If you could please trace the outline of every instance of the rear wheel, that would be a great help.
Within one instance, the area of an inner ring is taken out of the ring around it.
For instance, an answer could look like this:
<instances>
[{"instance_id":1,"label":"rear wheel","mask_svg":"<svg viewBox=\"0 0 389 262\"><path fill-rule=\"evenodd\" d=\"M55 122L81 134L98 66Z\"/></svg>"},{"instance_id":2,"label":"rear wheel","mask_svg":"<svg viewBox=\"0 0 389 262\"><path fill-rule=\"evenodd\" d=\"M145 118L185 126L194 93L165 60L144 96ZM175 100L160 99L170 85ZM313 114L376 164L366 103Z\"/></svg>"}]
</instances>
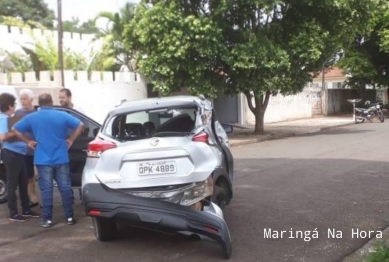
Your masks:
<instances>
[{"instance_id":1,"label":"rear wheel","mask_svg":"<svg viewBox=\"0 0 389 262\"><path fill-rule=\"evenodd\" d=\"M3 203L7 201L7 195L6 180L6 176L4 170L5 169L0 169L0 203Z\"/></svg>"},{"instance_id":2,"label":"rear wheel","mask_svg":"<svg viewBox=\"0 0 389 262\"><path fill-rule=\"evenodd\" d=\"M103 242L112 240L115 236L115 234L117 231L116 223L113 220L104 218L92 217L92 221L94 229L94 232L96 239Z\"/></svg>"},{"instance_id":3,"label":"rear wheel","mask_svg":"<svg viewBox=\"0 0 389 262\"><path fill-rule=\"evenodd\" d=\"M229 186L227 181L222 177L220 177L216 182L214 185L214 190L212 198L211 197L212 201L213 202L219 206L222 209L231 202L231 195Z\"/></svg>"}]
</instances>

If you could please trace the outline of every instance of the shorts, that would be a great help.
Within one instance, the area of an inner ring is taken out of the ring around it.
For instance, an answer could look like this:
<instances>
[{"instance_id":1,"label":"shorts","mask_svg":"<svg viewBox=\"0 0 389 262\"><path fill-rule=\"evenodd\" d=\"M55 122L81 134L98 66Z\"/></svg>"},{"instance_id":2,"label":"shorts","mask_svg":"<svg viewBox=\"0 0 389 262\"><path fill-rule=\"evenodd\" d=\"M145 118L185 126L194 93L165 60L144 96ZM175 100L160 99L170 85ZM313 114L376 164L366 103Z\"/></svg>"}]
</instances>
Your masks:
<instances>
[{"instance_id":1,"label":"shorts","mask_svg":"<svg viewBox=\"0 0 389 262\"><path fill-rule=\"evenodd\" d=\"M25 158L25 168L28 180L34 177L35 176L34 163L34 156L32 155L26 155Z\"/></svg>"}]
</instances>

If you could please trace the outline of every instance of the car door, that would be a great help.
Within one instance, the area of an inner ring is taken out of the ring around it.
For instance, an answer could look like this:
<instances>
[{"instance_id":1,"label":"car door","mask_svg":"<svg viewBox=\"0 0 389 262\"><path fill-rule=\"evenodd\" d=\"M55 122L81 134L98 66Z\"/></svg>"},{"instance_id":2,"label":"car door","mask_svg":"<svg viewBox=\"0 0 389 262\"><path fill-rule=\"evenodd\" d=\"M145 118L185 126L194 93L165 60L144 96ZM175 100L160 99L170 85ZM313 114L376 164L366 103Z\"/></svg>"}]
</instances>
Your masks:
<instances>
[{"instance_id":1,"label":"car door","mask_svg":"<svg viewBox=\"0 0 389 262\"><path fill-rule=\"evenodd\" d=\"M94 140L101 126L95 122L84 116L80 113L75 111L61 108L57 109L62 110L81 120L84 125L84 129L80 136L75 140L72 146L68 151L69 155L69 160L70 170L72 178L72 187L81 187L82 174L84 166L86 162L87 155L86 151L89 143ZM68 134L69 136L73 130L68 129Z\"/></svg>"},{"instance_id":2,"label":"car door","mask_svg":"<svg viewBox=\"0 0 389 262\"><path fill-rule=\"evenodd\" d=\"M232 153L231 153L229 145L229 140L227 134L224 129L222 124L218 121L217 112L213 109L212 116L212 129L215 134L216 134L219 144L220 148L222 151L225 158L226 167L227 169L230 181L234 180L233 179L233 175L234 165Z\"/></svg>"}]
</instances>

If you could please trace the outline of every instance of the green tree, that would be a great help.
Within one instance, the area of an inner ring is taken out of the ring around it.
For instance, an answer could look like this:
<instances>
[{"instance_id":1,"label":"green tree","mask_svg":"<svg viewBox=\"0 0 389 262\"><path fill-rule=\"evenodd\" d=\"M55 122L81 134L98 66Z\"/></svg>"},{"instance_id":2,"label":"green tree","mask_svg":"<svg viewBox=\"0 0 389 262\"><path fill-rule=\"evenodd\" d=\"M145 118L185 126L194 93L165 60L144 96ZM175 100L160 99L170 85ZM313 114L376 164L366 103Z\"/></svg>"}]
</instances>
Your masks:
<instances>
[{"instance_id":1,"label":"green tree","mask_svg":"<svg viewBox=\"0 0 389 262\"><path fill-rule=\"evenodd\" d=\"M48 8L48 5L42 0L22 0L24 1L16 0L0 0L0 16L5 16L14 17L24 22L31 21L37 22L49 28L53 28L53 21L55 18L54 11Z\"/></svg>"},{"instance_id":2,"label":"green tree","mask_svg":"<svg viewBox=\"0 0 389 262\"><path fill-rule=\"evenodd\" d=\"M109 35L102 38L102 43L101 47L97 50L91 50L90 55L90 61L88 64L88 71L117 71L121 68L120 67L116 62L115 56L114 58L111 53L110 37Z\"/></svg>"},{"instance_id":3,"label":"green tree","mask_svg":"<svg viewBox=\"0 0 389 262\"><path fill-rule=\"evenodd\" d=\"M58 68L58 49L52 37L48 35L44 41L34 38L34 43L27 45L22 46L22 48L30 57L32 61L33 67L36 72L47 70L52 72ZM64 70L86 70L87 66L87 62L85 57L80 54L73 52L68 49L64 49L63 53L64 59Z\"/></svg>"},{"instance_id":4,"label":"green tree","mask_svg":"<svg viewBox=\"0 0 389 262\"><path fill-rule=\"evenodd\" d=\"M200 93L215 96L220 90L227 94L244 93L247 97L249 108L255 116L255 132L264 132L264 115L271 95L280 93L285 95L299 93L315 74L321 71L323 67L345 43L350 43L356 32L365 29L364 21L371 16L371 10L377 6L376 0L310 0L300 1L284 0L247 0L243 1L203 0L188 1L160 0L144 1L139 4L134 20L126 27L125 35L128 48L138 51L137 62L140 72L151 79L155 87L166 94L186 86L193 94Z\"/></svg>"},{"instance_id":5,"label":"green tree","mask_svg":"<svg viewBox=\"0 0 389 262\"><path fill-rule=\"evenodd\" d=\"M110 61L114 60L117 68L126 67L131 71L135 70L133 63L135 55L134 49L128 48L124 46L124 26L130 23L134 17L135 12L136 4L130 3L126 3L124 7L120 9L120 11L115 13L107 12L100 12L94 20L103 19L108 20L106 28L101 30L101 32L97 34L97 37L100 37L104 39L104 56Z\"/></svg>"},{"instance_id":6,"label":"green tree","mask_svg":"<svg viewBox=\"0 0 389 262\"><path fill-rule=\"evenodd\" d=\"M0 50L0 58L2 57L6 58L3 60L9 62L7 63L3 66L0 65L0 71L5 72L27 72L32 70L33 68L32 63L30 57L26 54L22 52L11 52Z\"/></svg>"},{"instance_id":7,"label":"green tree","mask_svg":"<svg viewBox=\"0 0 389 262\"><path fill-rule=\"evenodd\" d=\"M0 16L0 24L3 24L11 26L15 26L21 28L38 28L44 30L42 29L47 29L46 27L38 22L29 20L27 21L23 21L17 18L8 16Z\"/></svg>"},{"instance_id":8,"label":"green tree","mask_svg":"<svg viewBox=\"0 0 389 262\"><path fill-rule=\"evenodd\" d=\"M73 17L72 20L68 21L64 21L62 25L64 33L65 32L70 32L86 34L97 34L101 31L96 27L95 21L93 20L89 20L85 22L81 23L78 17Z\"/></svg>"},{"instance_id":9,"label":"green tree","mask_svg":"<svg viewBox=\"0 0 389 262\"><path fill-rule=\"evenodd\" d=\"M389 30L389 6L387 1L382 1L376 9L373 16L368 20L366 22L369 30L364 33L359 33L349 45L345 46L344 55L337 64L347 72L350 76L345 84L353 88L364 89L367 85L371 85L375 87L388 87L389 85Z\"/></svg>"},{"instance_id":10,"label":"green tree","mask_svg":"<svg viewBox=\"0 0 389 262\"><path fill-rule=\"evenodd\" d=\"M383 7L381 7L385 10L382 13L382 28L379 33L379 35L381 38L381 42L380 46L384 52L389 53L389 10L388 3L386 3L386 7L384 4Z\"/></svg>"}]
</instances>

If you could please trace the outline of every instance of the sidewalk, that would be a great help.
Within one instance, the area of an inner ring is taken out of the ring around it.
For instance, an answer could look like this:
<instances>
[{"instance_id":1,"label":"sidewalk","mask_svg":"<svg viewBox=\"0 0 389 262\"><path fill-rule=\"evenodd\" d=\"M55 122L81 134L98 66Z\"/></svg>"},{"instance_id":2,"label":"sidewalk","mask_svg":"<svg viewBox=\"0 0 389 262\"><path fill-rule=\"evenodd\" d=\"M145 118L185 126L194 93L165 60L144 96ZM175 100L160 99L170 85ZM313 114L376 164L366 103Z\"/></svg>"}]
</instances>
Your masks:
<instances>
[{"instance_id":1,"label":"sidewalk","mask_svg":"<svg viewBox=\"0 0 389 262\"><path fill-rule=\"evenodd\" d=\"M329 128L345 126L354 124L354 122L351 115L346 115L342 116L316 116L312 118L281 122L265 124L265 133L260 135L254 134L254 126L244 126L234 125L233 133L229 135L230 146L234 147L254 143L278 139L294 136L318 132Z\"/></svg>"}]
</instances>

